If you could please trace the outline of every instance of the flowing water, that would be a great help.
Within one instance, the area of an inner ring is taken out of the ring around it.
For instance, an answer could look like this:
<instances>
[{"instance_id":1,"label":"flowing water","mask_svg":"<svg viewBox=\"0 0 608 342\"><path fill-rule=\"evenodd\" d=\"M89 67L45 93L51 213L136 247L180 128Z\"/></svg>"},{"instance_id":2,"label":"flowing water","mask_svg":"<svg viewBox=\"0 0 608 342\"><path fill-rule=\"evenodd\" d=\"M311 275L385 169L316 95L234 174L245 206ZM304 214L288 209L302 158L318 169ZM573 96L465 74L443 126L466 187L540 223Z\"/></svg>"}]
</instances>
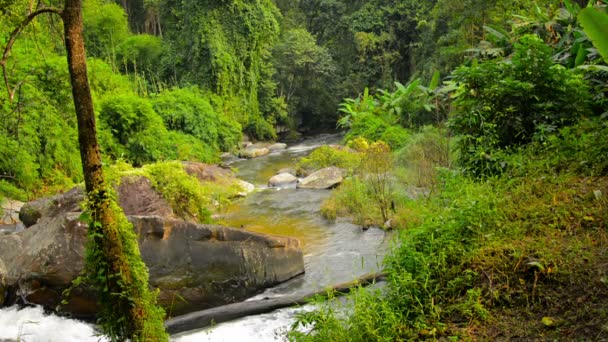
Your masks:
<instances>
[{"instance_id":1,"label":"flowing water","mask_svg":"<svg viewBox=\"0 0 608 342\"><path fill-rule=\"evenodd\" d=\"M221 216L221 223L251 231L295 237L301 241L304 254L305 274L268 290L254 298L290 295L321 289L334 284L349 281L363 274L379 270L381 260L389 239L382 230L374 229L364 231L346 221L329 223L320 216L320 204L329 194L329 190L310 190L290 188L283 189L267 188L266 183L281 167L295 167L296 160L320 145L337 142L340 137L336 135L321 135L290 147L286 150L251 160L237 160L230 165L237 170L238 177L254 184L258 190L224 210ZM40 310L32 308L19 311L10 308L0 310L0 340L23 336L20 341L97 341L90 326L76 321L50 316L43 317ZM172 337L173 341L266 341L285 340L282 333L291 325L297 312L311 310L311 306L277 310L271 313L247 317L205 329L183 333ZM52 335L52 331L58 331L61 335ZM30 324L34 328L25 330Z\"/></svg>"}]
</instances>

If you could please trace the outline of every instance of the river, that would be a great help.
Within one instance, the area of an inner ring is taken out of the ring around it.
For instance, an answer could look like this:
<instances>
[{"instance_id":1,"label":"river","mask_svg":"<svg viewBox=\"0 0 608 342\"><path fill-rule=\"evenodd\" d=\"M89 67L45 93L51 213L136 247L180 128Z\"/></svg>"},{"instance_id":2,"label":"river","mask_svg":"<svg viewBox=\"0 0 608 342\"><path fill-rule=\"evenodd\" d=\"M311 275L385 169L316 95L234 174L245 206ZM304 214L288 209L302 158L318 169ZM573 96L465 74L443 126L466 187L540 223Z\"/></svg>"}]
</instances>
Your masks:
<instances>
[{"instance_id":1,"label":"river","mask_svg":"<svg viewBox=\"0 0 608 342\"><path fill-rule=\"evenodd\" d=\"M307 292L334 284L348 281L368 272L379 270L383 254L387 249L388 237L382 230L376 229L363 230L345 220L329 223L320 216L320 204L329 194L328 190L281 189L267 188L266 183L280 168L295 166L296 160L320 145L334 143L340 139L338 135L320 135L289 147L285 150L251 160L236 160L230 165L236 169L239 177L255 185L257 190L246 198L224 209L220 219L224 224L257 232L295 237L301 241L304 254L305 274L268 290L252 299L263 297L274 297ZM44 316L39 308L29 308L19 311L13 307L0 310L0 339L14 339L21 335L20 341L98 341L99 337L94 336L92 327L84 323L54 316ZM311 310L311 306L276 310L271 313L247 317L208 328L172 336L172 341L284 341L284 332L294 321L295 313L304 310Z\"/></svg>"}]
</instances>

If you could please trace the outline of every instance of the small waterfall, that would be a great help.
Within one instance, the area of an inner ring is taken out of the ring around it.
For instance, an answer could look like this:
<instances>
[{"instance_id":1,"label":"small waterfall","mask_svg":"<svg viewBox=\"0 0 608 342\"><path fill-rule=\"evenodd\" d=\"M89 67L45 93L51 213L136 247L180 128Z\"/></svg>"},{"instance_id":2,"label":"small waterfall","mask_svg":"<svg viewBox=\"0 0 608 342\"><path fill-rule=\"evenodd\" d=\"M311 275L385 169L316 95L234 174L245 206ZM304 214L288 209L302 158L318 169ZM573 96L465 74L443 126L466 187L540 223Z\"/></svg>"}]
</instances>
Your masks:
<instances>
[{"instance_id":1,"label":"small waterfall","mask_svg":"<svg viewBox=\"0 0 608 342\"><path fill-rule=\"evenodd\" d=\"M108 340L98 335L93 326L89 324L75 320L44 314L42 307L28 307L20 309L16 307L9 307L0 310L0 341L41 342L60 342L89 342L106 341Z\"/></svg>"}]
</instances>

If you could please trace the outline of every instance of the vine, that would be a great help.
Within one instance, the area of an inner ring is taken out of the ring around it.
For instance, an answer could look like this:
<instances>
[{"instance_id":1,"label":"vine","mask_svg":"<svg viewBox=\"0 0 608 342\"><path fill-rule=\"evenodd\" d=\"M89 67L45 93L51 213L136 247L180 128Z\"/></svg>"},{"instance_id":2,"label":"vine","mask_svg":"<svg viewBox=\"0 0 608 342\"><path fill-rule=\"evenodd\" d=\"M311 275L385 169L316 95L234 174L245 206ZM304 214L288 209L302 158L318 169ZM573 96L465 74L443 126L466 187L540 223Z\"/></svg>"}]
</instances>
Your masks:
<instances>
[{"instance_id":1,"label":"vine","mask_svg":"<svg viewBox=\"0 0 608 342\"><path fill-rule=\"evenodd\" d=\"M141 258L136 235L132 226L117 203L114 191L110 188L89 194L87 206L90 210L82 217L89 222L88 237L85 258L85 275L76 281L83 281L92 286L97 291L99 303L105 303L98 314L98 323L104 332L114 341L122 341L129 338L133 341L167 341L168 336L163 327L164 310L156 305L158 290L152 291L147 287L149 274ZM99 216L104 212L111 217L102 218ZM92 208L107 208L97 211ZM101 221L112 223L102 225ZM112 269L120 271L113 274Z\"/></svg>"}]
</instances>

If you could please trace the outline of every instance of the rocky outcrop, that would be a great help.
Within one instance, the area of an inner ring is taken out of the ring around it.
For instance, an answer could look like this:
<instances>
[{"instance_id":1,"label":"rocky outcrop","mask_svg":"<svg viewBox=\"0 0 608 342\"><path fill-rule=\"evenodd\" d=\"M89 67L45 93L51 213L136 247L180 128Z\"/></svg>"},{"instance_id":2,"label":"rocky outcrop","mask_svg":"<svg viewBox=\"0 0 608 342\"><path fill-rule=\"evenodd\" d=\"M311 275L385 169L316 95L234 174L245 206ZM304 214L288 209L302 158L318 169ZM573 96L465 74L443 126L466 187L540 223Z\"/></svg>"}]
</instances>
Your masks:
<instances>
[{"instance_id":1,"label":"rocky outcrop","mask_svg":"<svg viewBox=\"0 0 608 342\"><path fill-rule=\"evenodd\" d=\"M267 236L220 226L202 225L154 216L129 216L138 235L141 254L150 271L150 286L160 288L159 302L172 314L179 314L243 300L265 288L286 280L303 272L303 257L298 241L290 238ZM82 270L87 226L78 220L79 213L64 213L55 217L42 217L37 224L20 233L0 236L0 259L6 262L4 274L0 263L0 288L3 280L8 293L5 304L10 305L18 302L35 303L54 310L61 302L61 293ZM96 310L94 293L84 288L76 288L62 310L80 317L93 315Z\"/></svg>"},{"instance_id":2,"label":"rocky outcrop","mask_svg":"<svg viewBox=\"0 0 608 342\"><path fill-rule=\"evenodd\" d=\"M150 271L150 285L161 289L160 302L175 314L241 301L265 288L287 280L304 272L303 257L298 240L286 237L268 236L215 225L200 225L182 221L164 219L157 217L129 217L140 237L139 243L142 256Z\"/></svg>"},{"instance_id":3,"label":"rocky outcrop","mask_svg":"<svg viewBox=\"0 0 608 342\"><path fill-rule=\"evenodd\" d=\"M280 173L270 178L268 185L270 187L284 188L287 187L295 187L298 180L295 176L289 173Z\"/></svg>"},{"instance_id":4,"label":"rocky outcrop","mask_svg":"<svg viewBox=\"0 0 608 342\"><path fill-rule=\"evenodd\" d=\"M333 188L340 184L343 180L343 173L341 169L337 167L329 167L317 171L311 174L305 178L300 181L297 185L298 188L313 189L328 189Z\"/></svg>"}]
</instances>

